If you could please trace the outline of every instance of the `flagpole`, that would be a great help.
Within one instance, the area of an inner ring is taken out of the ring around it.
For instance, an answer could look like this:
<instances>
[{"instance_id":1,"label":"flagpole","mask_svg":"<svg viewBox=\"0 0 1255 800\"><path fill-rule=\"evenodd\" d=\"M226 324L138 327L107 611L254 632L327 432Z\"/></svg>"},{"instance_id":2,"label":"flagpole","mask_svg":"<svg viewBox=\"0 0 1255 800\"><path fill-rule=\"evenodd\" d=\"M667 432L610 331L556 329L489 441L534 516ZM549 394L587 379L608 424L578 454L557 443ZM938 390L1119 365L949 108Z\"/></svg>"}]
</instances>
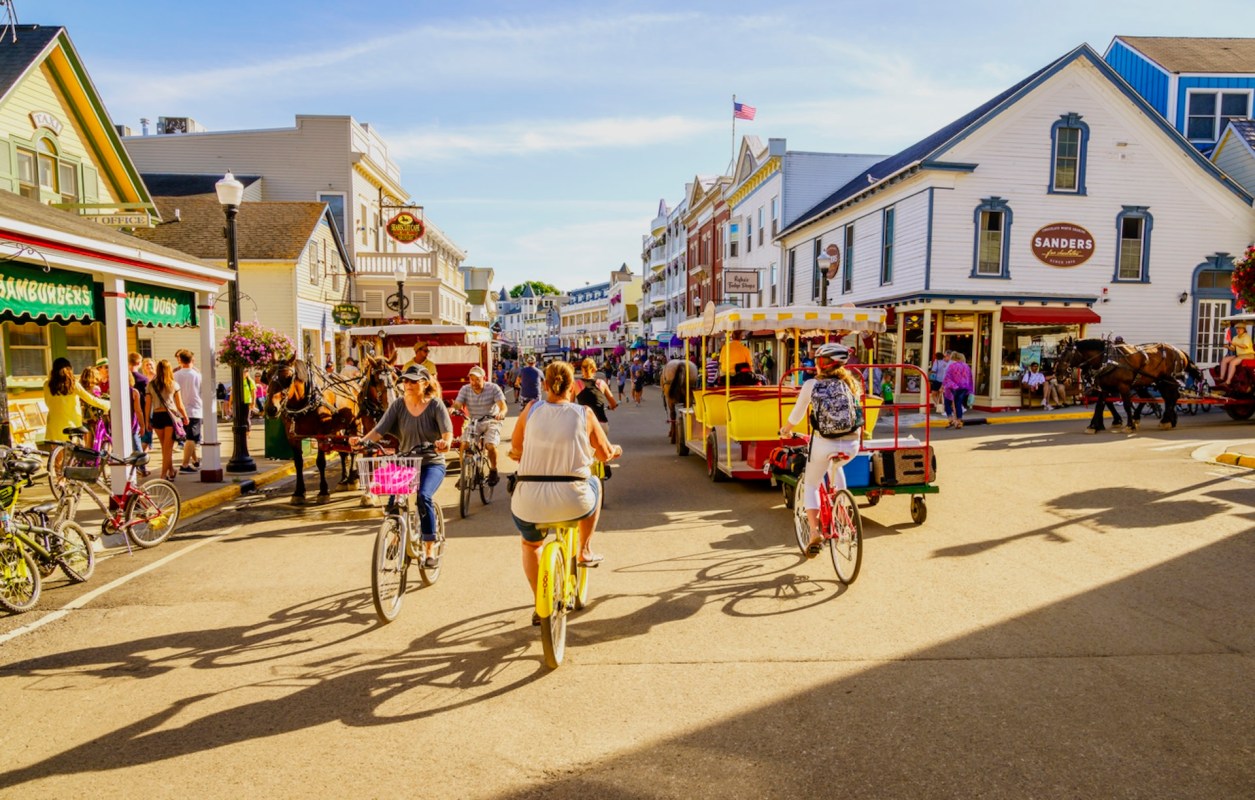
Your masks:
<instances>
[{"instance_id":1,"label":"flagpole","mask_svg":"<svg viewBox=\"0 0 1255 800\"><path fill-rule=\"evenodd\" d=\"M734 93L732 96L733 109L732 122L732 152L731 156L732 162L732 169L735 170L736 150L736 139L735 135L736 119L735 109L736 107L736 96Z\"/></svg>"}]
</instances>

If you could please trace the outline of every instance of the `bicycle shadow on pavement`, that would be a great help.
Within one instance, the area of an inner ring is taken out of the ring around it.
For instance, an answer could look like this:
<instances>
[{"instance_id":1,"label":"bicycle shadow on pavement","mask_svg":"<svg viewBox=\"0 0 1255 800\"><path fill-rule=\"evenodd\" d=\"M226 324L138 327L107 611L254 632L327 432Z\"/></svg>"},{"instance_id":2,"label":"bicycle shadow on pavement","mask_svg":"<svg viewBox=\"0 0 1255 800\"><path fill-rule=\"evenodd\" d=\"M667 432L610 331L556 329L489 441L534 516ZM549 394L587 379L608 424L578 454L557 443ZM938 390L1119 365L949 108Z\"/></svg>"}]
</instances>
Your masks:
<instances>
[{"instance_id":1,"label":"bicycle shadow on pavement","mask_svg":"<svg viewBox=\"0 0 1255 800\"><path fill-rule=\"evenodd\" d=\"M536 630L520 622L520 608L489 612L421 635L398 652L387 652L363 661L369 650L341 650L280 671L277 677L177 700L163 709L45 759L0 773L0 791L48 776L124 769L336 722L352 727L384 725L423 719L492 699L548 674L537 654ZM323 651L378 629L365 624L370 599L358 591L285 610L263 626L226 628L142 639L105 647L66 652L7 665L4 670L57 679L56 671L73 667L75 674L110 680L121 676L144 679L178 670L232 667ZM299 650L290 647L311 641L294 637L331 624L350 627L351 633ZM212 701L210 708L220 708L230 691L248 699L232 707L195 716L199 703ZM251 700L266 689L282 694L268 699Z\"/></svg>"}]
</instances>

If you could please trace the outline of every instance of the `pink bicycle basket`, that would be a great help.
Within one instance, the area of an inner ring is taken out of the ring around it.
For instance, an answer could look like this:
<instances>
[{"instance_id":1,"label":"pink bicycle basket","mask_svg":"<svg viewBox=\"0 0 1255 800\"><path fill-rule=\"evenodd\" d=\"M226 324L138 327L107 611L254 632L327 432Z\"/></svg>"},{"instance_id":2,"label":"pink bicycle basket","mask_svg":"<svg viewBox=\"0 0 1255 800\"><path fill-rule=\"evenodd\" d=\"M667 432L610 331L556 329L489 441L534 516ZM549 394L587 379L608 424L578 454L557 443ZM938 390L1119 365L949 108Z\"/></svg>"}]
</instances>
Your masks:
<instances>
[{"instance_id":1,"label":"pink bicycle basket","mask_svg":"<svg viewBox=\"0 0 1255 800\"><path fill-rule=\"evenodd\" d=\"M376 495L397 495L407 493L419 468L397 464L382 464L374 471L369 489L370 493Z\"/></svg>"}]
</instances>

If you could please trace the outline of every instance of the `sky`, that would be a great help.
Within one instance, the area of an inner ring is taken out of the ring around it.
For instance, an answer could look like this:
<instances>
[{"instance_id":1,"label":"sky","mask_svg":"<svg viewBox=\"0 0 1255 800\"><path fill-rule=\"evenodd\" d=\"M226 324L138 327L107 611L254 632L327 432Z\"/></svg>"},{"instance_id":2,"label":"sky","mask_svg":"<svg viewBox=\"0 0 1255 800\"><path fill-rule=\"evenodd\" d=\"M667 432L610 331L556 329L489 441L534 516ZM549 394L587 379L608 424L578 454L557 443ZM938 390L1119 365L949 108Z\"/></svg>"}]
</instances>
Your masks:
<instances>
[{"instance_id":1,"label":"sky","mask_svg":"<svg viewBox=\"0 0 1255 800\"><path fill-rule=\"evenodd\" d=\"M539 279L565 290L603 281L623 263L639 273L642 238L662 201L675 205L694 176L725 173L733 159L732 96L757 108L754 122L737 121L736 137L786 138L789 150L892 154L934 131L1084 42L1104 53L1113 36L1255 36L1255 4L1252 0L987 2L972 0L878 3L836 1L767 3L535 0L410 0L330 2L319 0L223 0L208 4L145 0L14 0L19 23L65 25L113 120L139 131L139 119L187 115L210 130L292 127L296 114L347 114L374 127L388 143L403 184L433 222L467 253L466 265L494 268L498 287Z\"/></svg>"}]
</instances>

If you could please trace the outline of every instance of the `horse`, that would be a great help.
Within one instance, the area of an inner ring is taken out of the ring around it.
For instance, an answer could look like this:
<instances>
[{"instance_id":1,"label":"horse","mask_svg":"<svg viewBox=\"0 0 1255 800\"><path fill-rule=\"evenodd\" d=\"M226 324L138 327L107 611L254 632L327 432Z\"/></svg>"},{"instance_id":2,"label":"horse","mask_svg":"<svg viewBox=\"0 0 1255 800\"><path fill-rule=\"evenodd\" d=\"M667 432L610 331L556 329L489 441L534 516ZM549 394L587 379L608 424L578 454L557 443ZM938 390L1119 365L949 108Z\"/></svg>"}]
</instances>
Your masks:
<instances>
[{"instance_id":1,"label":"horse","mask_svg":"<svg viewBox=\"0 0 1255 800\"><path fill-rule=\"evenodd\" d=\"M316 460L320 481L317 503L326 503L330 498L326 477L326 451L336 449L341 459L341 473L340 488L349 489L356 479L352 454L347 451L348 437L358 435L358 405L356 383L322 372L307 362L294 358L271 365L262 376L268 386L264 409L266 419L283 419L286 437L292 449L297 482L290 502L297 505L304 504L306 491L303 473L302 440L314 438L318 446ZM336 448L335 439L343 439L345 450Z\"/></svg>"},{"instance_id":2,"label":"horse","mask_svg":"<svg viewBox=\"0 0 1255 800\"><path fill-rule=\"evenodd\" d=\"M674 443L677 438L675 412L676 405L691 405L693 401L693 391L702 387L702 380L700 370L693 362L682 359L672 359L665 364L660 373L660 386L668 421L670 442Z\"/></svg>"},{"instance_id":3,"label":"horse","mask_svg":"<svg viewBox=\"0 0 1255 800\"><path fill-rule=\"evenodd\" d=\"M1163 430L1175 428L1177 423L1176 405L1181 393L1180 377L1185 374L1201 382L1202 373L1185 352L1168 343L1152 343L1135 346L1114 343L1105 339L1067 340L1063 342L1055 365L1056 371L1080 368L1088 383L1095 387L1098 399L1091 423L1085 432L1094 434L1104 429L1103 421L1104 401L1109 394L1119 394L1128 418L1126 431L1135 432L1140 424L1140 409L1134 409L1132 399L1135 390L1155 386L1163 399L1163 415L1159 428Z\"/></svg>"},{"instance_id":4,"label":"horse","mask_svg":"<svg viewBox=\"0 0 1255 800\"><path fill-rule=\"evenodd\" d=\"M363 354L361 366L363 379L359 388L357 398L359 409L358 416L363 434L368 432L377 425L390 404L400 396L397 381L396 369L384 358Z\"/></svg>"}]
</instances>

